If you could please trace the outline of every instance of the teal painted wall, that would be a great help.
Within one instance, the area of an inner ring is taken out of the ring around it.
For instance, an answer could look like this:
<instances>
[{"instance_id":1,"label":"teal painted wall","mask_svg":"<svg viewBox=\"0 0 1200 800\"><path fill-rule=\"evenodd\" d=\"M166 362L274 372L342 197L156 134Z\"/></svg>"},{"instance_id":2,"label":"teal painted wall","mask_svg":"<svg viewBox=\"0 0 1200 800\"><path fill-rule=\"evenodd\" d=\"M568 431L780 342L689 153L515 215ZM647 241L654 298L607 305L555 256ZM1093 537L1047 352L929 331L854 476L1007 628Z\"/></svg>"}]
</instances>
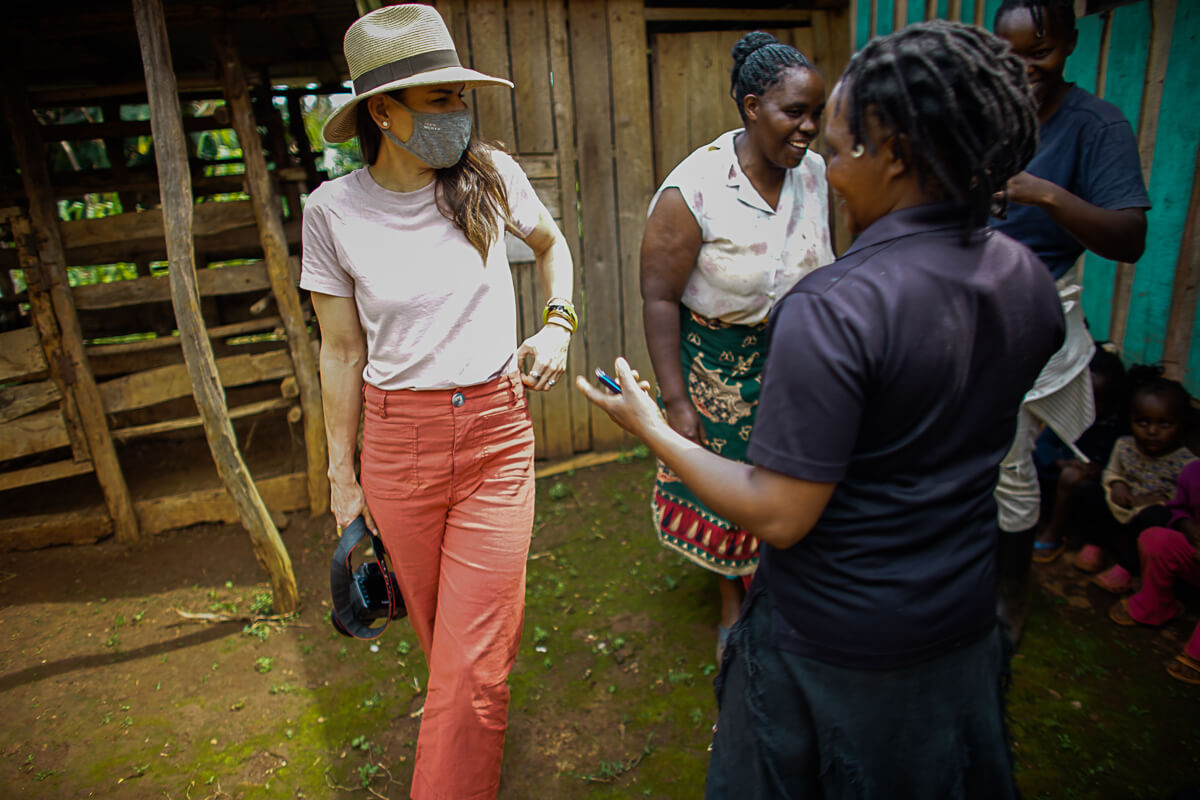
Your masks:
<instances>
[{"instance_id":1,"label":"teal painted wall","mask_svg":"<svg viewBox=\"0 0 1200 800\"><path fill-rule=\"evenodd\" d=\"M1147 249L1136 270L1128 325L1121 352L1129 360L1150 363L1161 361L1175 269L1179 259L1179 248L1188 209L1196 163L1196 148L1200 135L1200 118L1196 105L1196 87L1200 82L1200 51L1196 48L1200 34L1200 8L1197 3L1180 0L1173 27L1168 67L1164 82L1149 190L1153 209L1148 215ZM1186 385L1195 396L1200 389L1200 356L1197 352L1197 332L1194 327Z\"/></svg>"},{"instance_id":2,"label":"teal painted wall","mask_svg":"<svg viewBox=\"0 0 1200 800\"><path fill-rule=\"evenodd\" d=\"M1104 98L1118 107L1136 132L1138 124L1146 71L1149 41L1151 33L1151 18L1149 6L1144 3L1117 8L1113 13ZM1094 337L1099 340L1109 340L1114 284L1116 273L1116 262L1088 253L1085 258L1083 307Z\"/></svg>"},{"instance_id":3,"label":"teal painted wall","mask_svg":"<svg viewBox=\"0 0 1200 800\"><path fill-rule=\"evenodd\" d=\"M1153 207L1148 214L1147 248L1136 266L1125 334L1119 345L1126 363L1158 363L1162 359L1176 267L1190 201L1200 129L1195 92L1200 83L1200 1L1178 0L1171 36L1169 57L1151 162L1148 189ZM1113 9L1107 51L1102 97L1117 106L1137 132L1144 90L1152 25L1150 0L1145 0ZM1096 339L1110 338L1116 263L1088 253L1084 263L1084 310ZM1099 85L1105 18L1099 14L1078 19L1079 42L1066 70L1066 78L1095 94ZM855 44L857 50L869 39L869 21L874 13L879 34L892 32L894 0L852 0L859 21ZM1196 309L1183 383L1195 397L1200 395L1200 308ZM983 5L985 27L989 29L1001 0L962 0L959 21L973 22L977 6ZM924 1L909 0L908 21L915 21L924 14ZM938 17L948 15L948 3L938 0Z\"/></svg>"}]
</instances>

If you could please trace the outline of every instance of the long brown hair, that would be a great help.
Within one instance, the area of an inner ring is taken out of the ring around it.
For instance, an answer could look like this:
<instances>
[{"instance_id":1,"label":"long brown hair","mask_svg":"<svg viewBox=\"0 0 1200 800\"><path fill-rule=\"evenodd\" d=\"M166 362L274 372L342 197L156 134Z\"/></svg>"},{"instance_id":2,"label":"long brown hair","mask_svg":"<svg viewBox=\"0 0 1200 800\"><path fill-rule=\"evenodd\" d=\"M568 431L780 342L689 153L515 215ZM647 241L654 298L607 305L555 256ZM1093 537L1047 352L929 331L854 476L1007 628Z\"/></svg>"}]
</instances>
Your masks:
<instances>
[{"instance_id":1,"label":"long brown hair","mask_svg":"<svg viewBox=\"0 0 1200 800\"><path fill-rule=\"evenodd\" d=\"M468 145L459 161L451 167L435 170L436 195L439 211L459 229L486 262L488 250L503 233L510 211L505 184L493 162L489 151L493 146L482 141L472 132ZM366 164L373 165L380 154L382 134L368 111L366 102L360 102L356 110L357 136L362 157Z\"/></svg>"}]
</instances>

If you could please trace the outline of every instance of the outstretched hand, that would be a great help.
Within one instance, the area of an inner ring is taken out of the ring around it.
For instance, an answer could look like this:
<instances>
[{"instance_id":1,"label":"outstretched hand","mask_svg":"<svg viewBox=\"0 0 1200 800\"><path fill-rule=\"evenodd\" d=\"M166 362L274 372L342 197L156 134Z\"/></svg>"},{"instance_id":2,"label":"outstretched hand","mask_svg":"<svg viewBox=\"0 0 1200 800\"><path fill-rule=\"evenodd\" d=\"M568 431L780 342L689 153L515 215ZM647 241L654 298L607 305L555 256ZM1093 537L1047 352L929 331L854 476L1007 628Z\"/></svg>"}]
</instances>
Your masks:
<instances>
[{"instance_id":1,"label":"outstretched hand","mask_svg":"<svg viewBox=\"0 0 1200 800\"><path fill-rule=\"evenodd\" d=\"M614 361L614 377L622 389L622 394L615 394L591 384L582 376L576 377L576 386L591 402L605 411L614 422L627 431L644 440L656 426L667 425L657 405L649 393L650 386L647 381L642 381L637 371L633 370L622 356Z\"/></svg>"}]
</instances>

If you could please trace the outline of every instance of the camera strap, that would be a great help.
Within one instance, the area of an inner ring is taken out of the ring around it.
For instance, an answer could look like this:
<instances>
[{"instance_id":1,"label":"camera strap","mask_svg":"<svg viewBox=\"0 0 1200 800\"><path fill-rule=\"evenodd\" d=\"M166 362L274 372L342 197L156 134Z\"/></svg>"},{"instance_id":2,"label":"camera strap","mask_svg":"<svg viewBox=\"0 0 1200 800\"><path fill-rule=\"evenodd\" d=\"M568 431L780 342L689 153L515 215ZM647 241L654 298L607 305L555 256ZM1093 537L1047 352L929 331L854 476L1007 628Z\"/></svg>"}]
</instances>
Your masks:
<instances>
[{"instance_id":1,"label":"camera strap","mask_svg":"<svg viewBox=\"0 0 1200 800\"><path fill-rule=\"evenodd\" d=\"M330 580L333 606L331 621L340 632L361 640L369 640L377 638L384 632L401 598L394 596L392 577L385 558L386 552L382 540L368 529L361 515L344 529L331 563ZM373 547L375 560L384 578L388 601L388 613L384 615L382 624L376 627L369 627L356 618L351 597L351 584L354 580L354 571L351 565L351 555L357 545L369 537Z\"/></svg>"}]
</instances>

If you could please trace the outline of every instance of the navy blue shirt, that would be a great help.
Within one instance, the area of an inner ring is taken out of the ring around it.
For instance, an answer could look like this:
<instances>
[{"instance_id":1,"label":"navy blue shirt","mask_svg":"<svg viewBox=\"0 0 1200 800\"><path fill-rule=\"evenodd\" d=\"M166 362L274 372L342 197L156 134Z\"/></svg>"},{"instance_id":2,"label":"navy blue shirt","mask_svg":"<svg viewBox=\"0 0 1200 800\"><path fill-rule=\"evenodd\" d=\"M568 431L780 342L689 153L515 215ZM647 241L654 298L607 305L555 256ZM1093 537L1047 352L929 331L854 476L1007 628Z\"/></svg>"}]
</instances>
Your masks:
<instances>
[{"instance_id":1,"label":"navy blue shirt","mask_svg":"<svg viewBox=\"0 0 1200 800\"><path fill-rule=\"evenodd\" d=\"M1002 234L979 228L964 245L962 215L949 205L926 205L894 212L873 223L839 260L803 278L772 312L762 393L748 454L753 463L800 479L838 484L814 529L796 545L783 551L763 545L756 580L774 597L773 637L777 646L840 666L889 669L923 661L976 639L995 626L993 561L998 529L993 493L1000 462L1011 444L1021 399L1053 352L1062 344L1065 326L1053 281L1031 250Z\"/></svg>"},{"instance_id":2,"label":"navy blue shirt","mask_svg":"<svg viewBox=\"0 0 1200 800\"><path fill-rule=\"evenodd\" d=\"M1054 183L1093 205L1110 210L1151 207L1142 176L1136 140L1130 125L1117 107L1073 85L1061 106L1052 117L1039 127L1039 149L1025 171ZM1084 251L1083 245L1053 220L1047 212L1038 207L1009 203L1006 220L992 219L991 225L1030 247L1048 266L1055 278L1061 277Z\"/></svg>"}]
</instances>

